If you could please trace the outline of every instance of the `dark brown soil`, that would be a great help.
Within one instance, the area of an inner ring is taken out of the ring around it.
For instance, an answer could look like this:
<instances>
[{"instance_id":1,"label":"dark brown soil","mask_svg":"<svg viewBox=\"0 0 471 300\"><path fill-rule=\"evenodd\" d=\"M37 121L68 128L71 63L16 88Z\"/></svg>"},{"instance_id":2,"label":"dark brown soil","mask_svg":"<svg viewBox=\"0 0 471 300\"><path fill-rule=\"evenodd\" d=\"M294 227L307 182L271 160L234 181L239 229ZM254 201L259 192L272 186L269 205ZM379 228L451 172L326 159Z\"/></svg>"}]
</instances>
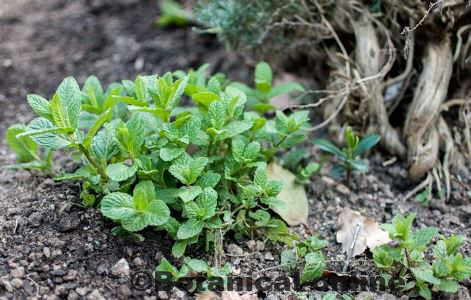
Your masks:
<instances>
[{"instance_id":1,"label":"dark brown soil","mask_svg":"<svg viewBox=\"0 0 471 300\"><path fill-rule=\"evenodd\" d=\"M139 73L162 73L170 70L191 68L209 62L214 70L227 72L232 79L247 79L249 68L240 63L240 59L229 53L212 37L199 35L186 28L161 29L152 24L158 13L156 1L138 0L3 0L0 6L0 139L0 166L14 162L14 155L6 148L3 139L5 129L13 123L30 121L32 115L25 101L26 94L31 92L50 96L63 78L73 74L81 83L88 75L95 74L106 84L117 80L134 78ZM152 271L163 256L170 259L169 250L171 243L165 236L150 230L145 232L146 242L134 242L113 236L110 231L114 225L102 217L97 210L82 208L78 196L78 185L71 183L58 183L39 174L22 171L0 170L0 299L154 299L167 297L181 298L185 294L177 290L167 293L157 293L152 287L143 290L132 284L125 267L119 272L112 268L123 257L129 265L129 273ZM389 158L376 154L371 157L371 172L367 175L355 178L354 188L349 188L323 174L316 176L307 188L311 204L308 228L330 242L326 252L331 270L339 271L345 258L335 240L337 214L342 207L348 206L380 222L389 222L395 214L417 213L416 226L437 226L443 234L459 233L471 238L471 205L469 201L471 189L471 177L469 172L455 174L452 179L452 196L448 205L440 205L437 199L425 208L412 200L402 201L403 196L415 186L407 180L404 166L400 162L384 168L382 163ZM279 266L279 257L282 247L259 241L246 241L226 240L225 244L228 254L224 260L232 263L235 275L258 277L262 274L274 278L288 275ZM369 276L377 274L367 253L353 259L349 271L352 277L343 280L350 280L359 274ZM259 291L259 296L278 300L278 294ZM205 256L211 260L211 255L195 247L193 256ZM466 243L464 253L471 256L471 245ZM295 228L300 234L306 235L306 228ZM458 297L470 297L465 288ZM398 291L388 291L398 296Z\"/></svg>"}]
</instances>

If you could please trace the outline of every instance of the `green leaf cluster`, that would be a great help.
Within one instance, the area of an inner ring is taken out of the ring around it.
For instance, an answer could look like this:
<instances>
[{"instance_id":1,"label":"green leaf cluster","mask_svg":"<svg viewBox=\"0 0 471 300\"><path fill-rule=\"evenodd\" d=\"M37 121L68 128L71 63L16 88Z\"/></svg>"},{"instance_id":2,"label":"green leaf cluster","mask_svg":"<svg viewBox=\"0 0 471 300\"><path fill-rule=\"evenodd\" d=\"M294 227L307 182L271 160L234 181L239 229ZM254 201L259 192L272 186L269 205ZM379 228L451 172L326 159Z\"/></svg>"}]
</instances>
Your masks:
<instances>
[{"instance_id":1,"label":"green leaf cluster","mask_svg":"<svg viewBox=\"0 0 471 300\"><path fill-rule=\"evenodd\" d=\"M360 139L353 131L350 127L346 127L344 134L345 146L341 149L336 146L329 141L324 139L318 139L314 141L314 144L321 150L331 154L337 157L338 163L334 165L332 172L335 177L347 175L347 181L350 181L350 176L352 171L361 172L367 172L369 168L365 161L361 160L360 157L377 144L380 140L380 136L375 134L369 135L360 140Z\"/></svg>"},{"instance_id":2,"label":"green leaf cluster","mask_svg":"<svg viewBox=\"0 0 471 300\"><path fill-rule=\"evenodd\" d=\"M302 269L300 277L301 283L310 282L321 277L325 270L326 266L326 260L321 250L327 246L327 241L322 240L315 236L312 236L305 240L297 243L295 248L284 250L281 254L281 264L286 270L291 271L297 270L298 268Z\"/></svg>"},{"instance_id":3,"label":"green leaf cluster","mask_svg":"<svg viewBox=\"0 0 471 300\"><path fill-rule=\"evenodd\" d=\"M174 25L175 26L185 26L192 22L193 18L192 14L184 9L181 4L180 4L174 0L159 0L160 15L156 21L156 24L162 27L166 27Z\"/></svg>"},{"instance_id":4,"label":"green leaf cluster","mask_svg":"<svg viewBox=\"0 0 471 300\"><path fill-rule=\"evenodd\" d=\"M293 92L303 92L306 90L299 83L291 82L280 84L275 86L273 83L273 73L271 68L267 62L261 62L256 65L255 71L254 86L253 88L241 83L234 83L231 85L246 93L248 100L248 105L256 111L262 113L276 110L275 106L271 104L271 100L279 95L286 94Z\"/></svg>"},{"instance_id":5,"label":"green leaf cluster","mask_svg":"<svg viewBox=\"0 0 471 300\"><path fill-rule=\"evenodd\" d=\"M389 234L390 238L395 241L395 246L385 245L373 249L373 258L377 267L387 274L402 291L414 291L425 299L432 299L432 292L456 293L460 287L459 282L471 278L471 258L463 256L459 251L460 246L464 243L464 237L453 235L447 238L441 237L432 248L430 244L438 234L438 230L433 227L425 227L414 231L412 227L415 215L404 216L397 216L393 219L391 224L386 224L382 226ZM432 260L426 254L429 249L433 249Z\"/></svg>"},{"instance_id":6,"label":"green leaf cluster","mask_svg":"<svg viewBox=\"0 0 471 300\"><path fill-rule=\"evenodd\" d=\"M282 183L268 180L266 167L281 150L293 147L305 139L309 112L301 111L287 115L279 111L274 118L268 118L262 113L247 110L247 95L222 74L206 75L206 65L196 70L170 72L162 75L138 76L135 81L126 80L112 84L105 90L96 77L89 77L82 88L71 76L65 79L50 100L34 95L28 95L28 102L38 117L26 125L13 125L7 132L8 143L17 154L20 163L43 163L43 154L48 162L52 160L53 151L60 150L71 153L79 167L74 173L62 173L56 180L76 180L82 182L81 197L85 205L99 207L103 215L118 224L113 233L142 239L138 232L148 227L167 232L175 241L172 252L175 257L183 257L188 246L202 241L209 250L219 234L234 231L238 234L263 234L270 240L290 244L297 239L272 210L280 204L276 197L282 188ZM270 82L267 74L258 76L258 84L266 89Z\"/></svg>"}]
</instances>

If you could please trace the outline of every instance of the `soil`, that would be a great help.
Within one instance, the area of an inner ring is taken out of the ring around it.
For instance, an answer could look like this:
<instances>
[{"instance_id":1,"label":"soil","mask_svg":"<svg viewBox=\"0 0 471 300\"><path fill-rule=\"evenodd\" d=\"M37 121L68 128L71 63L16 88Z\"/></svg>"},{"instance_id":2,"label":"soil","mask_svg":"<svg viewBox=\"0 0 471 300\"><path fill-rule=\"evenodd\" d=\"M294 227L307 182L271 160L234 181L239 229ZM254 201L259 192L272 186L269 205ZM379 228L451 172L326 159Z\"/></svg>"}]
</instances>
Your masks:
<instances>
[{"instance_id":1,"label":"soil","mask_svg":"<svg viewBox=\"0 0 471 300\"><path fill-rule=\"evenodd\" d=\"M152 24L159 12L155 1L140 0L48 0L3 0L0 7L0 104L3 108L0 112L0 165L12 164L15 158L3 141L5 129L13 123L29 121L33 116L25 101L26 94L30 92L50 96L63 78L72 74L82 84L88 75L95 74L105 85L117 80L134 78L138 74L163 73L170 70L193 68L205 63L211 63L213 71L225 71L232 79L247 80L250 68L241 63L239 57L227 51L211 36L198 35L189 28L158 28ZM145 242L138 242L116 237L111 234L112 223L102 217L96 209L84 209L80 204L78 184L74 183L58 183L38 173L0 169L0 299L146 299L195 297L178 288L168 292L159 292L151 286L144 288L134 281L136 272L151 272L162 257L170 258L171 241L165 235L149 230L144 232ZM399 161L385 168L382 164L390 158L378 153L370 156L371 171L367 175L355 177L351 188L329 177L326 168L306 186L311 205L307 228L294 228L302 237L311 231L330 242L326 250L330 270L339 273L346 258L335 239L337 216L342 207L350 207L380 222L389 222L395 214L417 213L416 227L435 226L445 235L456 233L471 237L471 205L469 201L471 190L471 176L468 169L453 174L451 200L445 205L435 198L428 207L420 205L412 199L404 201L404 195L416 185L407 180L405 166ZM269 277L293 276L280 269L279 254L284 248L261 240L253 241L228 239L223 242L227 253L223 261L233 263L233 275L258 277L262 274ZM338 276L334 274L334 282L345 282L377 275L368 252L353 259L348 270L350 275ZM301 297L300 293L288 292L280 294L258 290L258 297L272 299ZM455 299L470 299L468 281ZM402 295L397 291L382 291L371 296L378 297L385 292L391 300ZM212 257L196 247L192 252L211 261ZM466 242L463 254L471 255L471 244ZM320 159L319 153L313 152L313 159ZM445 295L434 295L440 300ZM306 286L307 291L317 288ZM59 157L58 166L64 159ZM337 292L346 292L336 287Z\"/></svg>"}]
</instances>

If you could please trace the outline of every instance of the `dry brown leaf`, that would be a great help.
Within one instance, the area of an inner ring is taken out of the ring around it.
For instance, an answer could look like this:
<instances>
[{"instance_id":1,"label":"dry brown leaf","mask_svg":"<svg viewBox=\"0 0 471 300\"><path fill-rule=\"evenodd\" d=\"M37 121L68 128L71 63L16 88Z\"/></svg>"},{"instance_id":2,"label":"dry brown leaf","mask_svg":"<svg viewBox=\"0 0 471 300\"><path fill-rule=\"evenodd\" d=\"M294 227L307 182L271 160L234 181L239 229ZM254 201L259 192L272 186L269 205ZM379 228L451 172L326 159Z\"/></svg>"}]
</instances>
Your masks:
<instances>
[{"instance_id":1,"label":"dry brown leaf","mask_svg":"<svg viewBox=\"0 0 471 300\"><path fill-rule=\"evenodd\" d=\"M275 163L270 163L267 168L267 175L269 179L279 181L283 183L283 189L277 197L277 199L286 204L273 210L291 226L302 224L306 224L309 210L308 200L303 186L295 183L296 176L294 174Z\"/></svg>"},{"instance_id":2,"label":"dry brown leaf","mask_svg":"<svg viewBox=\"0 0 471 300\"><path fill-rule=\"evenodd\" d=\"M344 208L339 215L338 220L337 242L341 243L343 251L346 252L353 257L363 253L367 247L371 249L381 245L386 244L390 241L388 233L382 230L377 222L371 219L363 217L360 213L349 208ZM357 232L357 238L352 253L350 253L353 244L356 230Z\"/></svg>"},{"instance_id":3,"label":"dry brown leaf","mask_svg":"<svg viewBox=\"0 0 471 300\"><path fill-rule=\"evenodd\" d=\"M258 296L256 294L252 293L247 293L240 295L239 294L239 293L232 291L223 291L222 294L222 300L258 300Z\"/></svg>"},{"instance_id":4,"label":"dry brown leaf","mask_svg":"<svg viewBox=\"0 0 471 300\"><path fill-rule=\"evenodd\" d=\"M375 221L367 218L364 223L364 230L367 237L367 246L369 249L373 249L377 247L388 243L391 241L388 233L380 228L379 224Z\"/></svg>"}]
</instances>

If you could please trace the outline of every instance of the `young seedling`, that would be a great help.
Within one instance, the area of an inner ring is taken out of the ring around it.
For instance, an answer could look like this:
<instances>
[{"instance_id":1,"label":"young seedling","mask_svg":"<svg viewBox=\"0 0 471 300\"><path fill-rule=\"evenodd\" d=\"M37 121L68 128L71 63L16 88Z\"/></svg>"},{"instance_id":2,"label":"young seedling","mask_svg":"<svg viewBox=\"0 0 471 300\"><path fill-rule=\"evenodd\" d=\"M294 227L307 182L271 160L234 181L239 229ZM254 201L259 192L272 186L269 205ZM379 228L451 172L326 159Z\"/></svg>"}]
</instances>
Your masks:
<instances>
[{"instance_id":1,"label":"young seedling","mask_svg":"<svg viewBox=\"0 0 471 300\"><path fill-rule=\"evenodd\" d=\"M281 254L281 265L288 271L294 271L301 267L302 271L300 277L301 283L309 282L321 277L326 267L326 263L324 255L322 253L322 249L327 246L327 241L321 240L314 236L310 236L307 240L299 242L294 249L290 249L284 250Z\"/></svg>"},{"instance_id":2,"label":"young seedling","mask_svg":"<svg viewBox=\"0 0 471 300\"><path fill-rule=\"evenodd\" d=\"M361 139L355 135L351 128L347 127L344 134L346 147L340 149L334 145L329 141L322 139L315 140L314 143L320 149L336 156L339 161L338 164L334 165L332 172L334 176L342 176L346 173L346 183L350 186L352 172L356 171L359 172L368 172L368 166L366 162L360 159L360 157L377 144L380 140L380 136L373 134Z\"/></svg>"},{"instance_id":3,"label":"young seedling","mask_svg":"<svg viewBox=\"0 0 471 300\"><path fill-rule=\"evenodd\" d=\"M385 278L392 279L394 284L403 291L415 291L422 297L426 299L432 299L432 291L437 292L456 293L460 287L458 283L471 277L471 258L462 256L459 250L465 239L461 236L452 236L438 240L433 249L433 260L429 259L427 254L431 242L438 233L437 228L427 227L413 231L412 226L415 216L414 214L406 217L397 216L392 220L392 224L385 224L381 227L388 232L391 239L395 242L395 246L385 245L373 249L373 258L377 267L386 274Z\"/></svg>"},{"instance_id":4,"label":"young seedling","mask_svg":"<svg viewBox=\"0 0 471 300\"><path fill-rule=\"evenodd\" d=\"M304 92L305 90L299 83L291 82L273 86L273 75L271 67L265 62L260 62L256 67L255 71L254 88L248 87L247 85L240 83L234 83L231 85L245 92L248 98L248 105L256 111L262 113L270 111L275 111L276 109L271 103L271 99L277 96L297 91L298 92Z\"/></svg>"}]
</instances>

